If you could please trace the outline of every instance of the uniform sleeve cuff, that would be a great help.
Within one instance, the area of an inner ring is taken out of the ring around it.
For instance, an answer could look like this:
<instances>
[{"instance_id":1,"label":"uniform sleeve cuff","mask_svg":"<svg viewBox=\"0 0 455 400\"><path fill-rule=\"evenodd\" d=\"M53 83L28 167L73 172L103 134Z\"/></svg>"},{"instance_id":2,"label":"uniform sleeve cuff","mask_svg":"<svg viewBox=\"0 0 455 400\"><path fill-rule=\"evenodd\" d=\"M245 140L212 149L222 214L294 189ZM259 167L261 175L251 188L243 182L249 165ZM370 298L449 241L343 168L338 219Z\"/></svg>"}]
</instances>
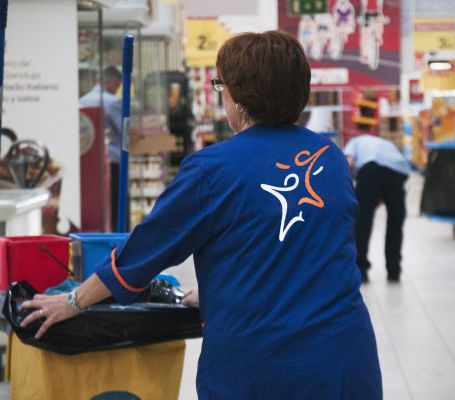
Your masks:
<instances>
[{"instance_id":1,"label":"uniform sleeve cuff","mask_svg":"<svg viewBox=\"0 0 455 400\"><path fill-rule=\"evenodd\" d=\"M122 283L118 278L119 274L116 276L112 267L112 255L110 255L105 257L102 262L98 265L95 272L99 278L108 289L112 295L118 303L124 305L132 303L140 294L144 290L141 288L136 291L132 291L127 289L124 285L125 282Z\"/></svg>"}]
</instances>

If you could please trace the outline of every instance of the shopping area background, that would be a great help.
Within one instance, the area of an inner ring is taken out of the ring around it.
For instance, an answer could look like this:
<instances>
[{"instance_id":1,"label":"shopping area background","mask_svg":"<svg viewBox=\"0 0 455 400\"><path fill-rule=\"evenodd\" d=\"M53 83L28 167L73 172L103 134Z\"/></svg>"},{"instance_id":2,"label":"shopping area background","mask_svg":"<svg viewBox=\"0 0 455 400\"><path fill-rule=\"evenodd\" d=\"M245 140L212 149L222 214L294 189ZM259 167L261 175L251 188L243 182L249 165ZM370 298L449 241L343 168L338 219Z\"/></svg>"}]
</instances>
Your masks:
<instances>
[{"instance_id":1,"label":"shopping area background","mask_svg":"<svg viewBox=\"0 0 455 400\"><path fill-rule=\"evenodd\" d=\"M453 271L453 228L455 221L454 149L455 133L455 6L447 1L388 0L374 2L358 0L318 1L265 0L231 1L104 1L48 0L44 1L14 0L9 3L3 93L0 184L2 197L16 204L23 200L17 189L29 188L31 210L17 215L2 213L1 236L56 234L62 236L87 232L111 232L111 167L104 116L106 100L99 99L99 107L86 107L80 100L98 86L106 66L121 69L123 36L126 32L135 36L131 126L138 134L130 144L129 183L129 226L135 226L153 207L155 201L176 174L183 156L232 136L219 94L212 90L210 79L216 75L214 64L218 48L232 33L281 29L299 38L312 66L312 94L298 122L334 141L341 148L360 133L359 124L365 125L361 132L387 139L399 147L414 169L406 185L408 214L404 232L402 281L398 286L387 285L384 261L384 207L378 208L370 248L371 269L369 285L362 288L372 316L378 338L386 399L454 398L455 328L449 311L455 300L451 292L455 277ZM194 385L199 339L187 342L180 399L195 399ZM190 259L183 267L172 269L185 289L196 285ZM33 153L36 165L24 164L21 155ZM121 86L111 95L120 98Z\"/></svg>"}]
</instances>

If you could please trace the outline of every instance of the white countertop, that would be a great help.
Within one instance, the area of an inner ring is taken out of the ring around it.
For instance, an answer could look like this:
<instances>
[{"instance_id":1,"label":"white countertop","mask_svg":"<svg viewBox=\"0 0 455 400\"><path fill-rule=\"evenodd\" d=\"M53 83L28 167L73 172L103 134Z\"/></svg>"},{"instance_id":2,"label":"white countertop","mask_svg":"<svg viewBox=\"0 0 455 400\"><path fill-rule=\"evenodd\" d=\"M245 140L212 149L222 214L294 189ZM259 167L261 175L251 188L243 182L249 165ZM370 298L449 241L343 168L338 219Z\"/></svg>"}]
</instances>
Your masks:
<instances>
[{"instance_id":1,"label":"white countertop","mask_svg":"<svg viewBox=\"0 0 455 400\"><path fill-rule=\"evenodd\" d=\"M50 194L48 190L40 188L36 188L34 189L4 189L0 190L0 221L5 221L18 214L21 214L37 208L40 208L47 204Z\"/></svg>"}]
</instances>

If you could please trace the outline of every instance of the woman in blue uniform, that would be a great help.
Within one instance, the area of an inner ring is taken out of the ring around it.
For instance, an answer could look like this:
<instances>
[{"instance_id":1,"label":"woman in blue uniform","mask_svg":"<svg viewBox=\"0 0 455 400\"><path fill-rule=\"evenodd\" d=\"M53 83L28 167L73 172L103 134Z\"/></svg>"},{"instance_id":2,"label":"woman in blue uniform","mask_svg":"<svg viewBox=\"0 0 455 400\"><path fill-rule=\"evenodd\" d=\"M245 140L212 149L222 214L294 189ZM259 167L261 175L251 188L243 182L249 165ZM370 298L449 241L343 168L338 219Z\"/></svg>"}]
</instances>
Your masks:
<instances>
[{"instance_id":1,"label":"woman in blue uniform","mask_svg":"<svg viewBox=\"0 0 455 400\"><path fill-rule=\"evenodd\" d=\"M222 45L217 58L217 76L212 82L215 90L221 93L229 122L236 135L231 139L196 152L185 159L176 178L158 200L152 212L134 229L125 245L100 264L95 274L70 295L38 296L23 306L38 308L24 321L24 325L42 316L47 318L36 336L41 336L53 323L77 314L79 310L112 294L121 303L131 303L147 283L163 269L180 263L193 253L199 289L200 310L204 323L204 337L197 375L197 386L199 399L251 400L255 399L320 400L348 399L373 400L382 398L381 377L374 334L369 315L359 291L360 276L356 263L354 228L357 206L346 159L334 143L295 124L308 99L310 88L310 69L301 46L293 37L280 32L272 31L260 34L248 33L235 36Z\"/></svg>"}]
</instances>

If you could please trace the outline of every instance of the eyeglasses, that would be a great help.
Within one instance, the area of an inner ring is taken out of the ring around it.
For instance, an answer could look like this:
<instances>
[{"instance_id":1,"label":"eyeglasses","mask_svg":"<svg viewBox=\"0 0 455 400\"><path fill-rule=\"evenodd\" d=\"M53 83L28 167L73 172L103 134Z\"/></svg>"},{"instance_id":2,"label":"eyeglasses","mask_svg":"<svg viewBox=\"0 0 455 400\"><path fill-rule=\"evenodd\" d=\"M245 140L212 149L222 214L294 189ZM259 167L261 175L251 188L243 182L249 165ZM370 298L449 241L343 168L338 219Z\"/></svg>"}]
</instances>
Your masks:
<instances>
[{"instance_id":1,"label":"eyeglasses","mask_svg":"<svg viewBox=\"0 0 455 400\"><path fill-rule=\"evenodd\" d=\"M211 78L211 82L212 86L213 89L218 92L222 92L224 88L224 84L222 80L218 78Z\"/></svg>"}]
</instances>

